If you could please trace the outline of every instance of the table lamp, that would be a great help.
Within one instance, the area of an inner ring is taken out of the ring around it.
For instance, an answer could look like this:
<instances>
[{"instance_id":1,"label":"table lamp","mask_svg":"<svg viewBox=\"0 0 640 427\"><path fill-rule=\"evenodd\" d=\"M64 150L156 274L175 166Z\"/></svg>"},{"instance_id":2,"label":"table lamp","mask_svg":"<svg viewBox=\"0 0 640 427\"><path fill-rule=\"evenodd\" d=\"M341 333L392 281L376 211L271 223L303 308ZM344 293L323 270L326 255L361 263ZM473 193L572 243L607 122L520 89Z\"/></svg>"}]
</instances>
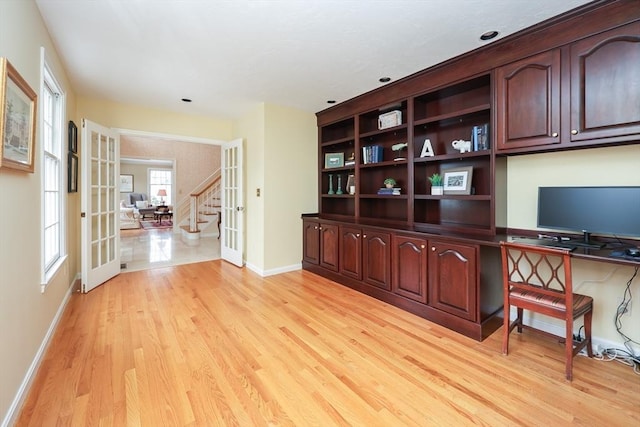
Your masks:
<instances>
[{"instance_id":1,"label":"table lamp","mask_svg":"<svg viewBox=\"0 0 640 427\"><path fill-rule=\"evenodd\" d=\"M161 197L161 205L164 205L164 202L163 197L167 196L167 193L165 189L159 189L157 195Z\"/></svg>"}]
</instances>

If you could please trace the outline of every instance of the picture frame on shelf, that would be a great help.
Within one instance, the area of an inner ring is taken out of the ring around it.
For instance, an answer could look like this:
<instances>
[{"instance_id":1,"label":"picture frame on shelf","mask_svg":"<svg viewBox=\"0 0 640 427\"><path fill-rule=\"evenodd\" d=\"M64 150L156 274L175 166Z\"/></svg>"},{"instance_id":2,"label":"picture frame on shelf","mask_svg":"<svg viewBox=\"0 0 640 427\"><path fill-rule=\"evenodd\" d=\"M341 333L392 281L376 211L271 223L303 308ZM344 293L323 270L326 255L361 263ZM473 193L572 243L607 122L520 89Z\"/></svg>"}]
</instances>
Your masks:
<instances>
[{"instance_id":1,"label":"picture frame on shelf","mask_svg":"<svg viewBox=\"0 0 640 427\"><path fill-rule=\"evenodd\" d=\"M121 174L120 177L120 189L119 187L120 192L133 192L134 184L134 176L130 174Z\"/></svg>"},{"instance_id":2,"label":"picture frame on shelf","mask_svg":"<svg viewBox=\"0 0 640 427\"><path fill-rule=\"evenodd\" d=\"M445 195L471 195L471 186L473 170L473 167L469 166L470 167L462 167L449 169L443 172L443 189Z\"/></svg>"},{"instance_id":3,"label":"picture frame on shelf","mask_svg":"<svg viewBox=\"0 0 640 427\"><path fill-rule=\"evenodd\" d=\"M73 121L69 121L68 126L68 143L69 151L73 153L77 153L78 147L77 145L78 141L77 131L77 127Z\"/></svg>"},{"instance_id":4,"label":"picture frame on shelf","mask_svg":"<svg viewBox=\"0 0 640 427\"><path fill-rule=\"evenodd\" d=\"M68 152L68 193L74 193L78 191L78 156L71 152Z\"/></svg>"},{"instance_id":5,"label":"picture frame on shelf","mask_svg":"<svg viewBox=\"0 0 640 427\"><path fill-rule=\"evenodd\" d=\"M0 166L33 173L34 171L36 117L37 105L37 95L24 79L6 58L2 57L0 61Z\"/></svg>"},{"instance_id":6,"label":"picture frame on shelf","mask_svg":"<svg viewBox=\"0 0 640 427\"><path fill-rule=\"evenodd\" d=\"M402 123L402 112L399 110L395 110L385 113L379 115L378 120L378 129L381 130L401 125Z\"/></svg>"},{"instance_id":7,"label":"picture frame on shelf","mask_svg":"<svg viewBox=\"0 0 640 427\"><path fill-rule=\"evenodd\" d=\"M344 166L344 153L326 153L325 156L325 169L335 168Z\"/></svg>"}]
</instances>

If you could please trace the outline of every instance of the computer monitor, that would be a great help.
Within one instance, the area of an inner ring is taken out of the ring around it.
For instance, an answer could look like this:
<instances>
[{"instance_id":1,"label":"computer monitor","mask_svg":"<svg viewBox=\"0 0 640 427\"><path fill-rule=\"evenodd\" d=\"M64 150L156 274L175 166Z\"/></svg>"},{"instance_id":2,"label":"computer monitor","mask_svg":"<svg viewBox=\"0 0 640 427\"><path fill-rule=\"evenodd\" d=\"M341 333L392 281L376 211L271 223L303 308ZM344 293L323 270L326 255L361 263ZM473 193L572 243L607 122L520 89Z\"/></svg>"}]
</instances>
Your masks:
<instances>
[{"instance_id":1,"label":"computer monitor","mask_svg":"<svg viewBox=\"0 0 640 427\"><path fill-rule=\"evenodd\" d=\"M590 237L592 233L620 237L640 237L640 187L539 187L538 196L538 211L537 224L539 228L583 232L583 241L571 241L572 244L590 247L602 247L603 244L593 241Z\"/></svg>"}]
</instances>

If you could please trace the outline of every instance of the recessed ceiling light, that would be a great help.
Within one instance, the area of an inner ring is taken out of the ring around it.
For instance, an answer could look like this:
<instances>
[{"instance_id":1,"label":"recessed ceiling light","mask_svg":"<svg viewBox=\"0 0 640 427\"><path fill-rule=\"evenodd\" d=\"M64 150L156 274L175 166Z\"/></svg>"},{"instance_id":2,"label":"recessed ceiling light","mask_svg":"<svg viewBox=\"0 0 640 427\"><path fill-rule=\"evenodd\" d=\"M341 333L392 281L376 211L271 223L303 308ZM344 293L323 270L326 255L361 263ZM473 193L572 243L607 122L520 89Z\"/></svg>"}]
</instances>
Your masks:
<instances>
[{"instance_id":1,"label":"recessed ceiling light","mask_svg":"<svg viewBox=\"0 0 640 427\"><path fill-rule=\"evenodd\" d=\"M382 83L385 83L391 81L391 78L389 77L382 77L378 80Z\"/></svg>"},{"instance_id":2,"label":"recessed ceiling light","mask_svg":"<svg viewBox=\"0 0 640 427\"><path fill-rule=\"evenodd\" d=\"M182 98L181 100L186 103L188 103L192 102L192 100L188 98Z\"/></svg>"},{"instance_id":3,"label":"recessed ceiling light","mask_svg":"<svg viewBox=\"0 0 640 427\"><path fill-rule=\"evenodd\" d=\"M480 40L485 41L490 40L496 37L499 33L498 31L492 30L493 31L488 31L484 33L480 36Z\"/></svg>"},{"instance_id":4,"label":"recessed ceiling light","mask_svg":"<svg viewBox=\"0 0 640 427\"><path fill-rule=\"evenodd\" d=\"M334 104L337 102L334 100L328 100L327 103L330 104Z\"/></svg>"}]
</instances>

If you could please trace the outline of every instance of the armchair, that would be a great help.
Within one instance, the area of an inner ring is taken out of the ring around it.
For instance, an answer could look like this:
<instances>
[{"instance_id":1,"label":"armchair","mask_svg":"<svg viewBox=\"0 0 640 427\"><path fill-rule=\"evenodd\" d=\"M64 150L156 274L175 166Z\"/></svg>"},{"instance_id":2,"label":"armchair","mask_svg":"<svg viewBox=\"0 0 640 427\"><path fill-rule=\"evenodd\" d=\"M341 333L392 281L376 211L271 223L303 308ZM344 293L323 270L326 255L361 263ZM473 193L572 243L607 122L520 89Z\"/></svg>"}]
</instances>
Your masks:
<instances>
[{"instance_id":1,"label":"armchair","mask_svg":"<svg viewBox=\"0 0 640 427\"><path fill-rule=\"evenodd\" d=\"M120 204L120 229L135 229L140 228L139 218L136 208L127 206L123 199Z\"/></svg>"}]
</instances>

